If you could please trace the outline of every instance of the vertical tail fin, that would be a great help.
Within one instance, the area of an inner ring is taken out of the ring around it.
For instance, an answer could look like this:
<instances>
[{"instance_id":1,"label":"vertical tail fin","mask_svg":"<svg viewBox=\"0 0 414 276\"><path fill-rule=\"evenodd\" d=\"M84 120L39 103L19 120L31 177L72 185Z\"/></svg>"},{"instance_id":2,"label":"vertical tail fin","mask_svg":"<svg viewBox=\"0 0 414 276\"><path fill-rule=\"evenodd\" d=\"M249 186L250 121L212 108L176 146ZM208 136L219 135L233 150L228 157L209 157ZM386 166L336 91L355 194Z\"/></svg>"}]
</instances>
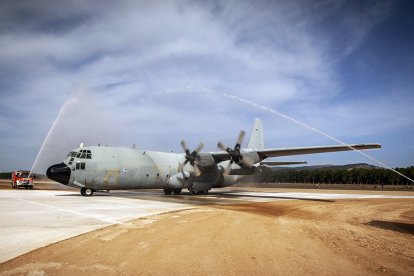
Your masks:
<instances>
[{"instance_id":1,"label":"vertical tail fin","mask_svg":"<svg viewBox=\"0 0 414 276\"><path fill-rule=\"evenodd\" d=\"M264 141L263 134L262 123L260 119L256 118L252 129L248 143L247 148L254 149L264 149Z\"/></svg>"}]
</instances>

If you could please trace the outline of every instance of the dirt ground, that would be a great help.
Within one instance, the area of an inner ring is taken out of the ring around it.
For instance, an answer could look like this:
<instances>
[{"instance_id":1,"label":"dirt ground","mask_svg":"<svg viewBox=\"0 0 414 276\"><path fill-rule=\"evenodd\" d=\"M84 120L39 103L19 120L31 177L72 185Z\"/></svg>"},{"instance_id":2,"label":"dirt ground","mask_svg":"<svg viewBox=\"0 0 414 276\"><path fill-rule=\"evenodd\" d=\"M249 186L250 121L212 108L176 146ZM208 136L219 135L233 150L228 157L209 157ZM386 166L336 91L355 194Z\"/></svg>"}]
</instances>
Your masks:
<instances>
[{"instance_id":1,"label":"dirt ground","mask_svg":"<svg viewBox=\"0 0 414 276\"><path fill-rule=\"evenodd\" d=\"M414 199L362 199L360 200L292 200L229 205L202 206L192 209L159 215L101 229L41 248L0 264L0 275L119 275L159 274L180 275L250 275L254 274L279 275L369 275L374 274L397 275L414 275Z\"/></svg>"}]
</instances>

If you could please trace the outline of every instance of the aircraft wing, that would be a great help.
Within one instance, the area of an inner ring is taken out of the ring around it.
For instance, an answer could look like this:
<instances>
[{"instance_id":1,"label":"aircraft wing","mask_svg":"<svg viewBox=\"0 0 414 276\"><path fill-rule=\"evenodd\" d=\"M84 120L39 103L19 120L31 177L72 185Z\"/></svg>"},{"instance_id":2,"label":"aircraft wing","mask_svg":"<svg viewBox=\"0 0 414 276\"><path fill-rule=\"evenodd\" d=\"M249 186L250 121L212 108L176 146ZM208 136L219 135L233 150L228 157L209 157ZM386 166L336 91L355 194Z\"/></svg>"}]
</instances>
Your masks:
<instances>
[{"instance_id":1,"label":"aircraft wing","mask_svg":"<svg viewBox=\"0 0 414 276\"><path fill-rule=\"evenodd\" d=\"M310 154L319 153L336 152L343 151L350 151L354 149L360 150L369 149L381 148L381 144L349 144L347 145L338 145L326 146L304 147L280 148L261 149L257 149L256 151L261 161L262 160L271 157L287 156L296 155ZM225 151L220 151L218 152L209 152L216 162L220 162L231 159L231 156Z\"/></svg>"},{"instance_id":2,"label":"aircraft wing","mask_svg":"<svg viewBox=\"0 0 414 276\"><path fill-rule=\"evenodd\" d=\"M257 153L262 160L266 158L273 157L285 156L296 155L308 154L319 153L333 152L344 151L349 151L355 149L359 150L381 148L381 144L350 144L348 145L341 145L327 146L305 147L282 148L266 149L261 149L257 150Z\"/></svg>"}]
</instances>

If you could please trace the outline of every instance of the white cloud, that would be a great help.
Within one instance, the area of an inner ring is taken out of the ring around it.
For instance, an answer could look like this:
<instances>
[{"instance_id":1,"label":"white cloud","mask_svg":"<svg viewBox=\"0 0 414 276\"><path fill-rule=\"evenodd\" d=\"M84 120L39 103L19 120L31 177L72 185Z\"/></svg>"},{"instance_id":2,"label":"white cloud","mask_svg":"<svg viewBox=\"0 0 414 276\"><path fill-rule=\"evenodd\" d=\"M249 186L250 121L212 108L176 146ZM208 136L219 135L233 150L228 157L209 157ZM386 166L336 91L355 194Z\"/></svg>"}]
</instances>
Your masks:
<instances>
[{"instance_id":1,"label":"white cloud","mask_svg":"<svg viewBox=\"0 0 414 276\"><path fill-rule=\"evenodd\" d=\"M78 97L78 102L68 106L47 145L38 167L41 172L49 164L60 160L72 148L83 142L93 144L104 143L128 146L135 142L140 148L180 151L179 141L184 138L194 146L201 140L208 143L207 149L214 150L217 140L222 139L231 144L240 129L249 130L253 117L262 116L269 122L276 120L261 112L216 96L207 96L199 91L204 89L235 94L281 110L295 117L310 118L309 123L327 126L334 134L343 132L326 120L330 113L341 110L334 118L349 119L349 127L354 127L352 121L369 122L376 114L355 116L348 106L336 105L334 110L321 108L321 102L334 98L342 91L336 77L335 60L331 54L330 35L320 31L318 24L338 10L343 3L329 2L316 5L305 1L263 1L255 2L243 1L207 2L183 1L144 1L92 2L84 1L57 4L53 1L41 1L35 5L29 2L3 4L3 26L0 30L0 68L9 68L19 76L10 87L12 92L1 95L2 106L9 102L24 102L31 106L22 111L20 106L11 106L10 110L22 112L19 116L0 113L9 122L0 124L0 147L9 147L12 139L21 144L30 144L32 148L38 148L63 103L69 98ZM376 12L363 24L351 25L345 29L349 38L360 43L378 21ZM20 128L11 139L8 133L9 124L26 125L28 132ZM80 82L87 92L70 96ZM269 138L274 138L273 126L268 126ZM280 139L290 137L276 128ZM351 43L349 49L359 46ZM1 169L9 168L1 163ZM19 24L21 19L28 24Z\"/></svg>"}]
</instances>

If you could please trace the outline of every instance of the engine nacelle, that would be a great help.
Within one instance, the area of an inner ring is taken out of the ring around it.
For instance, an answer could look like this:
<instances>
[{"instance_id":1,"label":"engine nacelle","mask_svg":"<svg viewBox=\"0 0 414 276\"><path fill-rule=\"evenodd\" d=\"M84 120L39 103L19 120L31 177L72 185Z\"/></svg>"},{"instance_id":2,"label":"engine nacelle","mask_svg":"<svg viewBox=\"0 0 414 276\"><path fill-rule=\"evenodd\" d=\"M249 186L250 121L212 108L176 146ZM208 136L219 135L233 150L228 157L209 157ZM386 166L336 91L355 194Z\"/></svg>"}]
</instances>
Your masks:
<instances>
[{"instance_id":1,"label":"engine nacelle","mask_svg":"<svg viewBox=\"0 0 414 276\"><path fill-rule=\"evenodd\" d=\"M181 173L174 174L174 175L169 178L167 184L169 188L175 189L179 189L183 188L185 180L184 178L185 175L185 178L189 178L190 177L190 173L188 172L184 172L184 175Z\"/></svg>"},{"instance_id":2,"label":"engine nacelle","mask_svg":"<svg viewBox=\"0 0 414 276\"><path fill-rule=\"evenodd\" d=\"M212 155L209 153L200 153L197 155L196 164L202 167L208 167L213 166L216 164L214 159Z\"/></svg>"},{"instance_id":3,"label":"engine nacelle","mask_svg":"<svg viewBox=\"0 0 414 276\"><path fill-rule=\"evenodd\" d=\"M243 156L247 158L254 163L256 163L260 161L260 158L258 154L257 155L257 151L249 149L242 149L241 152ZM243 163L239 162L239 165Z\"/></svg>"}]
</instances>

